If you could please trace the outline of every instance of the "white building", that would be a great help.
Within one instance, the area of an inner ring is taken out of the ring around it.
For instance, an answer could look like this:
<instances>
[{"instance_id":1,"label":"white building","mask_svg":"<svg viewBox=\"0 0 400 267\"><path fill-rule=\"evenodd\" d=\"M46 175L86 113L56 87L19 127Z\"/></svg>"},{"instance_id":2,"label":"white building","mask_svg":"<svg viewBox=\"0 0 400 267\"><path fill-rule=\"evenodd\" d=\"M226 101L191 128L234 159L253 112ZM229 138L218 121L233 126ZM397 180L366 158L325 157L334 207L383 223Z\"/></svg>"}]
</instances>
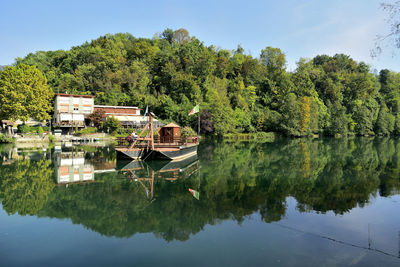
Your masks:
<instances>
[{"instance_id":1,"label":"white building","mask_svg":"<svg viewBox=\"0 0 400 267\"><path fill-rule=\"evenodd\" d=\"M55 98L54 107L54 113L52 122L54 127L59 127L63 129L63 132L69 132L71 129L85 127L85 120L94 110L94 96L86 95L60 94L56 94Z\"/></svg>"}]
</instances>

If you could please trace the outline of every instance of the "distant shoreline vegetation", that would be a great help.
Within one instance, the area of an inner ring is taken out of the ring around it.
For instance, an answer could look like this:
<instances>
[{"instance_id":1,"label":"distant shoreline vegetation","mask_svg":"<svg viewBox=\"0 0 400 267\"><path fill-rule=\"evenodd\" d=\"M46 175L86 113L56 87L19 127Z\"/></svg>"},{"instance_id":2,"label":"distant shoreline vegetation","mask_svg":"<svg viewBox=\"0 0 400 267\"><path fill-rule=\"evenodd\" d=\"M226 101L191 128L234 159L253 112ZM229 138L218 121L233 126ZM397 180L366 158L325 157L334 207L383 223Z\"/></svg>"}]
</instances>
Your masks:
<instances>
[{"instance_id":1,"label":"distant shoreline vegetation","mask_svg":"<svg viewBox=\"0 0 400 267\"><path fill-rule=\"evenodd\" d=\"M255 133L228 133L223 135L223 139L227 141L252 141L263 140L261 141L268 140L275 140L276 137L278 137L276 133L270 132L259 132Z\"/></svg>"},{"instance_id":2,"label":"distant shoreline vegetation","mask_svg":"<svg viewBox=\"0 0 400 267\"><path fill-rule=\"evenodd\" d=\"M400 135L400 74L386 69L373 73L367 64L355 61L345 54L337 54L333 56L319 55L311 59L299 59L296 70L287 72L285 55L279 48L265 47L257 58L247 54L241 46L233 51L207 46L184 29L175 30L167 29L152 39L144 38L137 38L128 33L108 34L66 51L62 50L32 53L23 58L17 58L15 63L36 66L46 77L48 86L55 92L96 95L95 104L138 106L142 108L148 105L161 120L173 121L183 126L190 126L197 130L197 116L187 116L195 104L200 104L201 134L222 136L235 133L275 132L285 136L298 137L302 136L389 135Z\"/></svg>"}]
</instances>

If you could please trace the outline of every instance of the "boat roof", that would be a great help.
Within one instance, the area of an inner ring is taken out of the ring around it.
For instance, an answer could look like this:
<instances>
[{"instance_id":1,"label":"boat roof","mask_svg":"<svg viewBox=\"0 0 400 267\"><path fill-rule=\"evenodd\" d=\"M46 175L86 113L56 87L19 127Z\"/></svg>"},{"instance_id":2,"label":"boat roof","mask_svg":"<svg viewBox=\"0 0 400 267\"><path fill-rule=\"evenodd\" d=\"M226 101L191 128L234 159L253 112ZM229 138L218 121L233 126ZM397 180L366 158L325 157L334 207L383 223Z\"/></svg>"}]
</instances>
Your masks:
<instances>
[{"instance_id":1,"label":"boat roof","mask_svg":"<svg viewBox=\"0 0 400 267\"><path fill-rule=\"evenodd\" d=\"M170 123L166 125L161 128L180 128L182 127L174 123Z\"/></svg>"}]
</instances>

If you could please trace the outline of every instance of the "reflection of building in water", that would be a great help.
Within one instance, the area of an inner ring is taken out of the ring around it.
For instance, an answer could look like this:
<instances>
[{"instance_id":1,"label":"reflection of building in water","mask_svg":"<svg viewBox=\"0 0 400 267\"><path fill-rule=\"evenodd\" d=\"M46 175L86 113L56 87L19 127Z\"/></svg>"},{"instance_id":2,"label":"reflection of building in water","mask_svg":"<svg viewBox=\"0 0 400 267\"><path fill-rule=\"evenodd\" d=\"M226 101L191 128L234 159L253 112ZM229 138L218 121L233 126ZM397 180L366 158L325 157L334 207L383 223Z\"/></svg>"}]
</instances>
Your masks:
<instances>
[{"instance_id":1,"label":"reflection of building in water","mask_svg":"<svg viewBox=\"0 0 400 267\"><path fill-rule=\"evenodd\" d=\"M79 151L71 151L65 152L55 152L56 157L55 161L57 182L59 184L76 183L91 182L95 182L95 173L115 172L116 160L106 160L99 156L95 156L89 152Z\"/></svg>"},{"instance_id":2,"label":"reflection of building in water","mask_svg":"<svg viewBox=\"0 0 400 267\"><path fill-rule=\"evenodd\" d=\"M1 164L3 165L7 165L12 163L16 160L18 160L22 159L22 155L21 157L18 153L17 148L12 148L7 151L3 152L0 153L1 157Z\"/></svg>"},{"instance_id":3,"label":"reflection of building in water","mask_svg":"<svg viewBox=\"0 0 400 267\"><path fill-rule=\"evenodd\" d=\"M57 183L60 184L70 183L89 182L94 182L94 167L90 164L85 164L84 152L61 152L57 158L56 169Z\"/></svg>"},{"instance_id":4,"label":"reflection of building in water","mask_svg":"<svg viewBox=\"0 0 400 267\"><path fill-rule=\"evenodd\" d=\"M55 158L54 159L56 170L57 183L60 184L75 183L90 182L94 182L95 178L95 174L100 173L115 172L116 160L114 159L109 160L101 154L95 152L77 151L78 150L73 151L72 149L80 149L76 147L74 148L68 148L64 147L61 149L65 151L56 150L54 154Z\"/></svg>"},{"instance_id":5,"label":"reflection of building in water","mask_svg":"<svg viewBox=\"0 0 400 267\"><path fill-rule=\"evenodd\" d=\"M9 146L11 147L7 150L0 152L0 165L8 165L14 163L14 162L27 159L32 160L39 160L45 157L47 157L48 150L46 148L42 147L27 147L23 148L13 147Z\"/></svg>"}]
</instances>

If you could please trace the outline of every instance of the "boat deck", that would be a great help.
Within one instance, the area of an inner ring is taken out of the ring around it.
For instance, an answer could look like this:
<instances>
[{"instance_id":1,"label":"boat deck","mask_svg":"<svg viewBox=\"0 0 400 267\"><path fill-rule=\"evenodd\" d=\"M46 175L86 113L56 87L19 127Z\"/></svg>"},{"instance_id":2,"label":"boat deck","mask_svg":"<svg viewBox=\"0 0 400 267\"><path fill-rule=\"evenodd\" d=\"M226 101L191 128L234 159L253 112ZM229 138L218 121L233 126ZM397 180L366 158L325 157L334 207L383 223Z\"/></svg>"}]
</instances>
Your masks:
<instances>
[{"instance_id":1,"label":"boat deck","mask_svg":"<svg viewBox=\"0 0 400 267\"><path fill-rule=\"evenodd\" d=\"M194 138L188 139L188 138L173 140L175 142L154 142L154 148L150 148L148 143L144 140L138 140L139 142L135 143L132 148L130 143L124 139L120 138L118 144L115 148L117 152L117 157L121 158L140 159L167 159L172 160L183 159L190 156L197 154L198 139Z\"/></svg>"},{"instance_id":2,"label":"boat deck","mask_svg":"<svg viewBox=\"0 0 400 267\"><path fill-rule=\"evenodd\" d=\"M177 148L193 146L197 146L198 144L198 138L196 137L190 137L186 138L184 137L181 137L177 138L167 138L169 139L162 138L161 140L158 138L154 138L154 148L157 149L162 149L166 148L170 149L173 148ZM129 148L131 143L129 143L124 137L120 137L116 139L118 143L116 147L117 148ZM142 149L148 147L148 145L145 140L140 140L140 138L134 146L134 148ZM142 142L144 141L145 143Z\"/></svg>"}]
</instances>

